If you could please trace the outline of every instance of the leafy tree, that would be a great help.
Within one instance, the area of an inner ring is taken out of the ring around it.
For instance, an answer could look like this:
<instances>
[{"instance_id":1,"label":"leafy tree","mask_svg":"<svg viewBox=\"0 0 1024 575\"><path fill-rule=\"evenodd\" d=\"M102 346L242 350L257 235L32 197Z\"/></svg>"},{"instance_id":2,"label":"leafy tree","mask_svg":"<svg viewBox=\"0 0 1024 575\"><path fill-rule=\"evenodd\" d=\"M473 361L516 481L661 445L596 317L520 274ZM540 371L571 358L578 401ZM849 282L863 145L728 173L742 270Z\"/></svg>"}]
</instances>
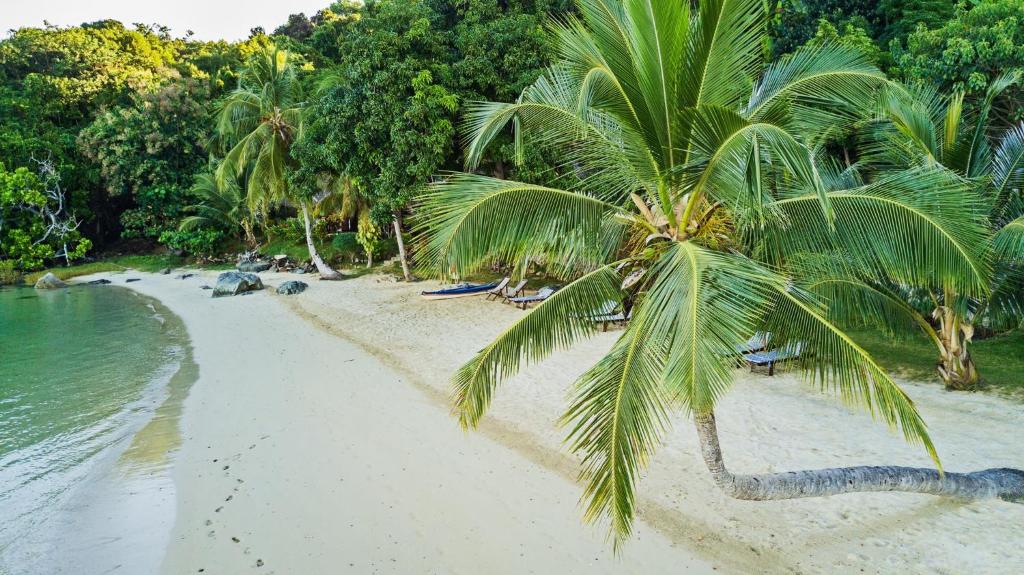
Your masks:
<instances>
[{"instance_id":1,"label":"leafy tree","mask_svg":"<svg viewBox=\"0 0 1024 575\"><path fill-rule=\"evenodd\" d=\"M289 164L294 163L290 151L300 132L305 102L294 59L290 53L270 47L251 58L241 76L238 88L226 97L219 111L217 130L228 150L218 170L217 177L224 186L229 179L244 178L250 209L254 212L288 200L297 204L304 218L307 244L311 258L323 279L336 279L341 276L324 262L316 250L309 214L309 204L314 191L290 187L286 176Z\"/></svg>"},{"instance_id":2,"label":"leafy tree","mask_svg":"<svg viewBox=\"0 0 1024 575\"><path fill-rule=\"evenodd\" d=\"M39 175L21 166L9 173L0 162L0 260L9 260L24 271L41 267L48 260L61 256L67 264L81 257L91 248L91 242L80 235L77 230L79 222L66 205L66 197L60 186L60 178L51 162L43 161L39 163Z\"/></svg>"},{"instance_id":3,"label":"leafy tree","mask_svg":"<svg viewBox=\"0 0 1024 575\"><path fill-rule=\"evenodd\" d=\"M902 41L915 31L919 25L932 29L938 28L954 16L954 7L956 3L952 0L883 0L878 4L877 17L877 36L880 46L888 46L893 39Z\"/></svg>"},{"instance_id":4,"label":"leafy tree","mask_svg":"<svg viewBox=\"0 0 1024 575\"><path fill-rule=\"evenodd\" d=\"M814 35L806 44L819 47L831 45L843 45L859 51L866 55L872 64L879 65L883 59L883 53L864 29L857 27L850 23L846 23L841 31L826 19L820 19L818 28Z\"/></svg>"},{"instance_id":5,"label":"leafy tree","mask_svg":"<svg viewBox=\"0 0 1024 575\"><path fill-rule=\"evenodd\" d=\"M941 92L950 93L964 91L966 106L972 108L983 99L988 86L1005 72L1024 67L1024 0L982 0L972 3L961 2L957 5L955 17L934 28L919 28L907 38L905 46L898 44L892 48L900 76L909 82L923 81L935 84ZM1018 86L1005 91L995 103L995 124L1005 128L1017 120L1024 119L1024 89Z\"/></svg>"},{"instance_id":6,"label":"leafy tree","mask_svg":"<svg viewBox=\"0 0 1024 575\"><path fill-rule=\"evenodd\" d=\"M274 35L286 36L292 39L299 41L305 40L313 33L314 25L303 13L289 15L287 22L274 30Z\"/></svg>"},{"instance_id":7,"label":"leafy tree","mask_svg":"<svg viewBox=\"0 0 1024 575\"><path fill-rule=\"evenodd\" d=\"M842 30L848 26L874 32L877 19L874 5L860 0L777 0L774 4L774 13L770 21L770 33L772 53L776 57L793 51L813 38L817 31L821 20L827 21L836 28Z\"/></svg>"},{"instance_id":8,"label":"leafy tree","mask_svg":"<svg viewBox=\"0 0 1024 575\"><path fill-rule=\"evenodd\" d=\"M101 178L108 194L115 197L126 196L131 197L133 207L123 212L121 216L124 237L158 238L163 232L177 228L184 207L195 201L189 191L193 175L206 165L206 154L204 145L209 138L209 112L205 103L210 95L206 85L192 81L178 81L135 97L130 105L106 110L78 135L79 152L99 165Z\"/></svg>"},{"instance_id":9,"label":"leafy tree","mask_svg":"<svg viewBox=\"0 0 1024 575\"><path fill-rule=\"evenodd\" d=\"M451 153L454 136L453 118L458 99L451 90L450 41L443 17L426 1L405 2L383 0L368 3L359 20L341 40L344 60L329 77L323 95L318 99L307 127L306 143L298 148L298 157L311 166L302 177L309 182L315 166L325 165L335 172L351 178L372 207L377 224L393 224L400 239L401 214L412 195L442 167ZM404 245L400 244L403 268L406 273Z\"/></svg>"},{"instance_id":10,"label":"leafy tree","mask_svg":"<svg viewBox=\"0 0 1024 575\"><path fill-rule=\"evenodd\" d=\"M566 416L572 449L582 456L587 518L609 517L618 540L629 534L634 513L635 483L676 408L693 415L711 476L728 495L745 499L778 499L866 491L895 490L967 497L1024 496L1024 471L1003 469L964 474L900 467L861 467L739 476L727 471L718 442L714 410L731 383L740 347L758 332L770 333L773 348L801 350L795 364L814 384L872 412L939 459L913 402L876 362L832 321L794 262L808 256L844 258L897 283L928 286L949 285L964 293L983 291L986 277L977 273L985 230L963 181L938 168L899 170L873 181L859 182L815 150L822 132L865 118L886 78L861 53L844 46L807 47L762 69L760 63L765 17L760 0L708 0L691 10L689 3L666 0L581 0L580 16L552 26L559 60L513 103L482 103L467 110L467 167L473 169L489 142L511 122L523 147L541 147L571 166L577 179L560 188L458 173L432 185L418 217L426 245L419 255L430 269L466 274L497 258L540 252L565 265L570 282L510 327L455 374L453 398L462 425L475 427L486 410L498 384L515 373L523 361L535 361L596 331L591 317L611 301L632 301L632 321L608 354L579 378Z\"/></svg>"},{"instance_id":11,"label":"leafy tree","mask_svg":"<svg viewBox=\"0 0 1024 575\"><path fill-rule=\"evenodd\" d=\"M79 214L96 219L93 234L100 237L112 234L117 228L118 204L100 192L97 176L90 162L83 161L76 148L76 136L91 120L99 107L125 104L135 91L150 89L162 83L178 61L179 43L144 28L129 29L114 21L102 21L77 27L25 28L13 31L9 37L0 42L0 118L0 156L13 165L29 165L32 158L49 157L60 172L71 203Z\"/></svg>"},{"instance_id":12,"label":"leafy tree","mask_svg":"<svg viewBox=\"0 0 1024 575\"><path fill-rule=\"evenodd\" d=\"M322 172L349 175L365 202L372 207L376 231L388 225L393 227L403 265L406 261L401 219L409 202L439 169L453 164L458 156L453 121L459 102L512 97L540 72L548 57L542 29L546 4L476 0L460 3L429 1L402 2L383 0L368 3L358 16L347 19L345 33L338 38L340 64L331 71L313 107L303 141L295 148L300 166L298 176L310 183ZM491 154L492 169L503 172L511 156L510 145Z\"/></svg>"}]
</instances>

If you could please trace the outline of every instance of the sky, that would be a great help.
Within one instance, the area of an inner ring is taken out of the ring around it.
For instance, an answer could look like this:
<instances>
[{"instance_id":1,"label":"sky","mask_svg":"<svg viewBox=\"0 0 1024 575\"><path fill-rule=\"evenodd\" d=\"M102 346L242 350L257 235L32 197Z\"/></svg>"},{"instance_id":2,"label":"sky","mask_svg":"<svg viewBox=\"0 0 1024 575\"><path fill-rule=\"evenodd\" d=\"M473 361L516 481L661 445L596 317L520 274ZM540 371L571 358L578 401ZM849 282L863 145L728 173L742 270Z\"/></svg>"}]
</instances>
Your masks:
<instances>
[{"instance_id":1,"label":"sky","mask_svg":"<svg viewBox=\"0 0 1024 575\"><path fill-rule=\"evenodd\" d=\"M289 14L303 12L309 17L330 4L331 0L60 0L0 0L0 37L5 37L8 30L27 26L40 27L45 21L62 26L107 19L119 20L130 27L132 23L161 24L170 27L173 37L184 36L187 30L192 30L199 40L237 40L247 38L251 28L262 26L268 33L285 22Z\"/></svg>"}]
</instances>

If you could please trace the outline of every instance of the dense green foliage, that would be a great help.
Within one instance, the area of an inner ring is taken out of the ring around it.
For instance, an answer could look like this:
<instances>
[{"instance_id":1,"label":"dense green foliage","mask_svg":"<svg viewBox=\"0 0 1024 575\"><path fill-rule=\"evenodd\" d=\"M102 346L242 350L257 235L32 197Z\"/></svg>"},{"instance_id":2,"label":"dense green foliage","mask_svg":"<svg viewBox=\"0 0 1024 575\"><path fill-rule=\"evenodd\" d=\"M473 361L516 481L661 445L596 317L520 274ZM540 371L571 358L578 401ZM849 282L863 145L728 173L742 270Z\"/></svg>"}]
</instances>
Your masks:
<instances>
[{"instance_id":1,"label":"dense green foliage","mask_svg":"<svg viewBox=\"0 0 1024 575\"><path fill-rule=\"evenodd\" d=\"M232 224L194 221L182 227L181 220L202 210L192 189L198 175L224 165L209 158L224 156L238 138L212 138L218 130L211 120L232 90L246 90L243 73L250 58L274 43L295 62L293 101L310 110L300 139L297 119L292 141L275 151L275 182L295 185L297 197L321 199L342 185L372 214L378 234L392 235L391 220L409 210L410 201L435 174L457 168L462 160L458 123L469 103L482 100L512 101L553 58L544 27L574 10L566 0L371 1L364 4L343 0L310 15L293 14L268 36L257 29L247 41L232 43L176 38L165 28L100 21L74 27L19 28L0 43L0 158L11 171L48 157L60 171L70 210L82 221L81 232L101 248L129 239L214 252L240 236L253 246L259 242L262 219L248 216ZM907 81L925 80L944 91L965 90L965 107L973 110L988 84L1001 73L1024 63L1020 0L979 0L958 5L942 0L886 0L877 4L842 0L778 0L771 6L764 52L782 56L804 45L842 44L866 51L874 63ZM567 176L566 169L551 165L551 155L531 148L515 163L512 139L505 133L478 160L481 171L523 180L552 182ZM1003 127L1020 116L1021 88L1012 87L995 104L994 125ZM853 131L831 135L854 160ZM282 206L282 188L275 190L263 218ZM250 201L261 191L244 184L237 191Z\"/></svg>"},{"instance_id":2,"label":"dense green foliage","mask_svg":"<svg viewBox=\"0 0 1024 575\"><path fill-rule=\"evenodd\" d=\"M957 7L955 17L933 27L919 28L907 37L904 47L895 47L894 56L901 77L910 81L925 81L945 92L962 91L967 93L969 102L977 101L982 97L990 84L1006 71L1024 68L1024 0L979 0L971 3L962 2ZM1006 91L996 105L996 114L1002 124L1024 118L1024 88L1017 86Z\"/></svg>"},{"instance_id":3,"label":"dense green foliage","mask_svg":"<svg viewBox=\"0 0 1024 575\"><path fill-rule=\"evenodd\" d=\"M120 216L123 237L158 238L162 232L176 228L182 216L182 208L193 200L188 193L193 175L207 164L205 144L209 138L209 116L205 102L210 98L210 91L204 84L193 81L180 81L135 96L129 105L102 110L92 123L80 132L78 142L80 153L97 165L102 184L109 197L129 199L134 207L125 210Z\"/></svg>"}]
</instances>

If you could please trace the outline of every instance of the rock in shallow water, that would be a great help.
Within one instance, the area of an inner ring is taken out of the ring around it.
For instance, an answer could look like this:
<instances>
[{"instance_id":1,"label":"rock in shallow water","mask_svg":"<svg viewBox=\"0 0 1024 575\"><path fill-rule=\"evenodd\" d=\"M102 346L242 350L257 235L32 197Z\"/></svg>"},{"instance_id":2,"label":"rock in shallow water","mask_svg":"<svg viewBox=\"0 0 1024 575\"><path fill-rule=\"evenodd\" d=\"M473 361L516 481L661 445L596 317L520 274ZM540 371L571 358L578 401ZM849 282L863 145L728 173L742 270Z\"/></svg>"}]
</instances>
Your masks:
<instances>
[{"instance_id":1,"label":"rock in shallow water","mask_svg":"<svg viewBox=\"0 0 1024 575\"><path fill-rule=\"evenodd\" d=\"M300 281L290 280L283 283L277 288L276 293L283 295L293 295L301 293L308 287L308 284Z\"/></svg>"},{"instance_id":2,"label":"rock in shallow water","mask_svg":"<svg viewBox=\"0 0 1024 575\"><path fill-rule=\"evenodd\" d=\"M242 262L237 265L237 269L241 272L255 273L265 271L271 267L271 263L262 261L248 262Z\"/></svg>"},{"instance_id":3,"label":"rock in shallow water","mask_svg":"<svg viewBox=\"0 0 1024 575\"><path fill-rule=\"evenodd\" d=\"M212 297L233 296L256 290L260 290L264 287L259 277L253 273L248 273L231 271L222 273L218 276L217 282L213 290Z\"/></svg>"},{"instance_id":4,"label":"rock in shallow water","mask_svg":"<svg viewBox=\"0 0 1024 575\"><path fill-rule=\"evenodd\" d=\"M56 289L68 287L68 285L57 277L52 273L47 273L36 281L34 288L39 289Z\"/></svg>"}]
</instances>

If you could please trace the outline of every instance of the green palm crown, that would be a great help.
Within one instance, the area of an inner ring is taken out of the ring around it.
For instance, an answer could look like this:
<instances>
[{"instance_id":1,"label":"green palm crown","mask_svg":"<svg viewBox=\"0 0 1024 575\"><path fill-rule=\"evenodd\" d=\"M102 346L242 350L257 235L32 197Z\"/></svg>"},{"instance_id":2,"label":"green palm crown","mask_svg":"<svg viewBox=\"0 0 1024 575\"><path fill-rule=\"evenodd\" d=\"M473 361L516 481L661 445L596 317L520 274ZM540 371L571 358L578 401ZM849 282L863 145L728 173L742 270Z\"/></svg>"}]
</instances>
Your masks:
<instances>
[{"instance_id":1,"label":"green palm crown","mask_svg":"<svg viewBox=\"0 0 1024 575\"><path fill-rule=\"evenodd\" d=\"M838 262L898 284L951 287L964 294L984 291L989 267L975 247L985 242L984 211L975 195L962 193L966 183L950 171L924 166L881 172L872 177L832 159L824 150L829 137L866 118L888 81L858 50L840 46L805 48L778 62L763 65L766 15L761 0L702 0L697 8L681 0L578 0L579 14L551 26L558 60L513 103L476 103L466 113L466 165L473 171L490 142L511 125L519 153L531 145L558 159L556 186L497 179L470 173L449 174L431 186L419 202L420 264L441 273L468 274L495 260L543 259L569 282L485 347L454 376L453 403L463 426L475 426L486 411L497 385L522 367L595 332L591 317L613 300L632 307L632 320L607 354L577 380L565 418L571 449L581 456L587 519L609 518L617 541L630 534L637 478L675 413L710 414L731 384L740 346L758 332L771 332L773 346L802 345L798 367L811 383L869 411L938 458L916 406L875 361L830 318L828 304L808 288L825 262Z\"/></svg>"}]
</instances>

